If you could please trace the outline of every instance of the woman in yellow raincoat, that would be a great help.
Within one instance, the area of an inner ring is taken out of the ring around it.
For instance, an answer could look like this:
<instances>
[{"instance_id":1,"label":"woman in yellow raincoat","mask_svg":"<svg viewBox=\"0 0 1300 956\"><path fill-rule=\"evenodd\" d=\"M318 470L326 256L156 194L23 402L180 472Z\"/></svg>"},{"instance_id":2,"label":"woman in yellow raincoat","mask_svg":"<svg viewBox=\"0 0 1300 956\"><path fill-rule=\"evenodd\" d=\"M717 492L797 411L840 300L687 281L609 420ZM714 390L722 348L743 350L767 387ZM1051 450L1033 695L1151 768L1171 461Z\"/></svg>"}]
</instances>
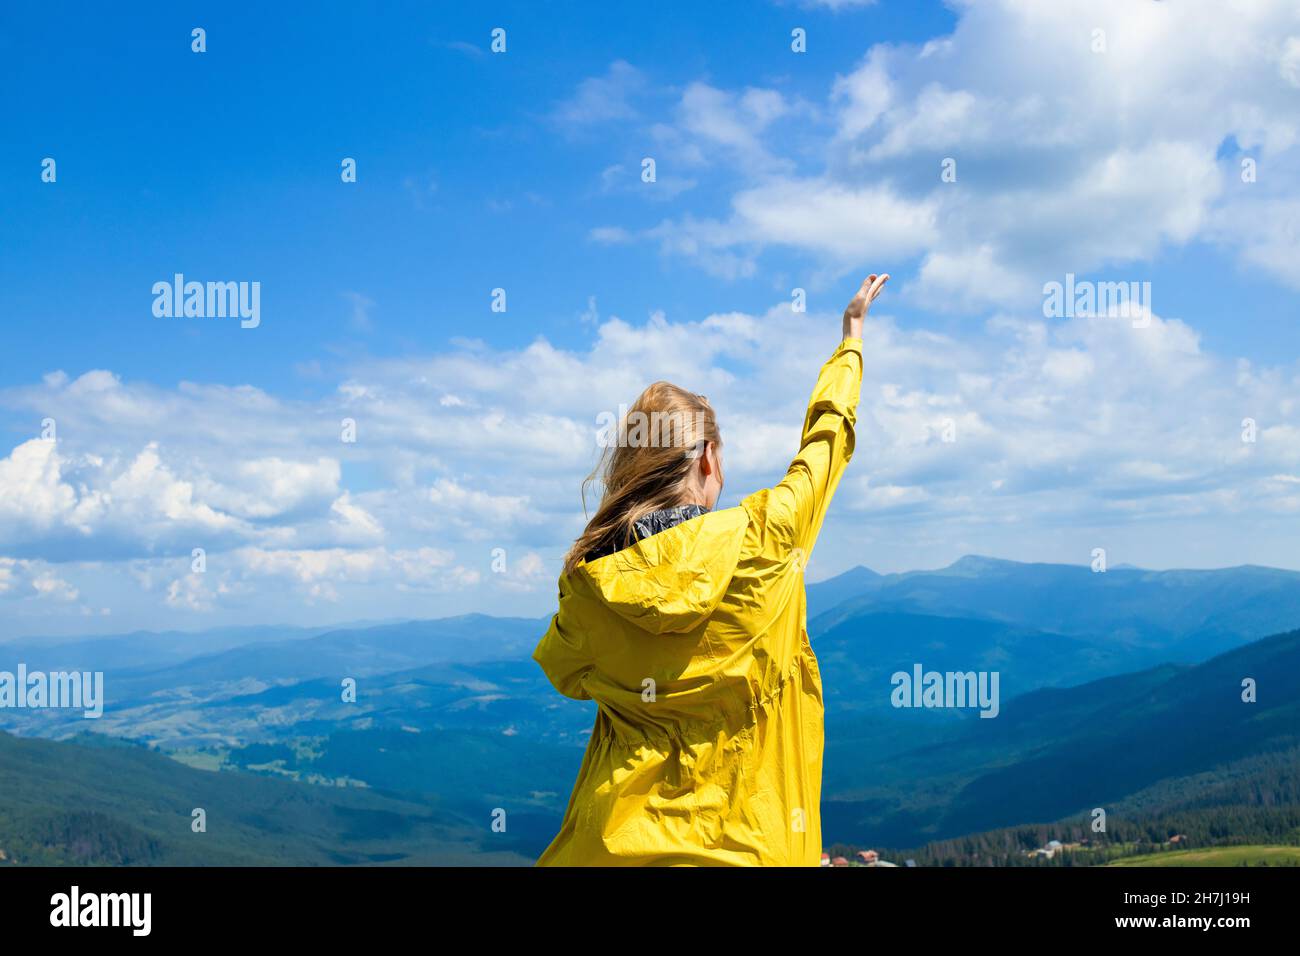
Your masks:
<instances>
[{"instance_id":1,"label":"woman in yellow raincoat","mask_svg":"<svg viewBox=\"0 0 1300 956\"><path fill-rule=\"evenodd\" d=\"M559 608L533 655L559 692L570 698L598 701L597 717L560 831L537 865L820 865L820 796L823 750L823 694L818 666L807 636L803 570L851 452L862 373L862 322L888 277L872 275L865 280L844 314L842 339L821 369L805 418L800 450L779 485L753 493L736 507L712 511L722 487L721 440L708 400L662 381L649 387L631 408L603 468L601 505L569 553L559 583Z\"/></svg>"}]
</instances>

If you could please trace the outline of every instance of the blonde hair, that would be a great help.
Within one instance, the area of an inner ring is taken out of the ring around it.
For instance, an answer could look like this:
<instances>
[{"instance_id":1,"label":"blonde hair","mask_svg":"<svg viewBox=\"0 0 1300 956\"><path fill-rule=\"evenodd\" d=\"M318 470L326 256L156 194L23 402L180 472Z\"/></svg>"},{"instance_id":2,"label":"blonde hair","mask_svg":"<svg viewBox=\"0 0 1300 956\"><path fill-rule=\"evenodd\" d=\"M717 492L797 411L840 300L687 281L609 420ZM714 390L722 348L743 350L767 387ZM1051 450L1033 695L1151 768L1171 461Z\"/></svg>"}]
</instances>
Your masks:
<instances>
[{"instance_id":1,"label":"blonde hair","mask_svg":"<svg viewBox=\"0 0 1300 956\"><path fill-rule=\"evenodd\" d=\"M593 550L612 543L617 551L632 544L634 523L648 513L682 504L695 461L704 453L708 443L722 444L714 413L706 397L661 380L646 387L620 423L616 441L605 441L599 464L583 482L582 495L585 514L587 487L600 476L603 492L597 510L566 555L562 573L571 573Z\"/></svg>"}]
</instances>

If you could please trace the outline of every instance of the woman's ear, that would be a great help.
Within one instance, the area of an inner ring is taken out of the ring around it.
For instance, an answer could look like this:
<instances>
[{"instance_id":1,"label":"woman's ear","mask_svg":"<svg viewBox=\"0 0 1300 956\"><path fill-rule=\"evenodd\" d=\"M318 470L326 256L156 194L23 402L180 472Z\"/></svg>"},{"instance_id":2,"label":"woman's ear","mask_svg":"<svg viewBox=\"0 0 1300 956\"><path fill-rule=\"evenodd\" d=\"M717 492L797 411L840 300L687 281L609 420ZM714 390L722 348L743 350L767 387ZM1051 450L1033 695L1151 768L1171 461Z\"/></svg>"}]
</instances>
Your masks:
<instances>
[{"instance_id":1,"label":"woman's ear","mask_svg":"<svg viewBox=\"0 0 1300 956\"><path fill-rule=\"evenodd\" d=\"M712 477L716 486L708 506L711 510L716 507L724 483L724 479L721 460L722 456L720 443L709 443L712 455L711 464L713 471Z\"/></svg>"},{"instance_id":2,"label":"woman's ear","mask_svg":"<svg viewBox=\"0 0 1300 956\"><path fill-rule=\"evenodd\" d=\"M703 474L706 476L716 476L719 469L717 443L711 441L706 443L704 456L702 456L703 468Z\"/></svg>"}]
</instances>

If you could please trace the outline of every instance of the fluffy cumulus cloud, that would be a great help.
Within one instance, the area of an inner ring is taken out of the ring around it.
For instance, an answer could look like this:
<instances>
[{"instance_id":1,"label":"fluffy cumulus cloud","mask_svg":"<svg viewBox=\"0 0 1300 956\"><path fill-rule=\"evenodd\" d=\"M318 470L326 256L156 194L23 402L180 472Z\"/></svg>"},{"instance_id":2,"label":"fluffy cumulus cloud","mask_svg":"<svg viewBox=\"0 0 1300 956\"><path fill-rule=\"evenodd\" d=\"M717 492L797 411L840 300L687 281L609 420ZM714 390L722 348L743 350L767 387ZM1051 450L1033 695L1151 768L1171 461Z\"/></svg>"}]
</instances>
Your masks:
<instances>
[{"instance_id":1,"label":"fluffy cumulus cloud","mask_svg":"<svg viewBox=\"0 0 1300 956\"><path fill-rule=\"evenodd\" d=\"M61 577L55 568L44 562L0 558L0 599L20 600L25 598L36 601L74 603L81 596L77 588Z\"/></svg>"},{"instance_id":2,"label":"fluffy cumulus cloud","mask_svg":"<svg viewBox=\"0 0 1300 956\"><path fill-rule=\"evenodd\" d=\"M228 610L287 595L306 606L348 608L357 595L405 595L432 614L446 595L549 597L559 557L580 526L579 483L596 461L600 413L615 413L655 378L679 381L711 396L726 440L729 500L778 479L797 445L797 431L816 371L838 339L838 316L828 312L794 313L782 303L763 314L726 313L676 322L658 314L639 327L608 318L585 347L564 350L541 339L514 351L487 353L471 341L448 353L359 364L333 395L311 405L244 393L254 417L232 424L228 390L162 389L113 381L113 408L130 411L102 434L86 426L105 417L102 392L82 389L78 380L0 392L0 402L33 411L56 408L58 438L22 441L0 464L0 536L25 548L0 562L0 598L83 613L106 602L76 574L129 566L134 586L162 608L197 613ZM867 560L886 567L940 539L981 550L1006 529L1023 541L1029 528L1143 528L1169 520L1249 540L1253 525L1300 517L1300 365L1262 367L1204 350L1195 328L1178 319L1113 311L1058 320L998 313L967 337L897 326L883 311L864 332L865 374L855 456L819 554L828 570ZM161 410L181 403L187 408L184 430L169 430ZM356 442L339 437L344 410L356 423ZM1151 548L1149 558L1177 564L1177 549ZM203 548L205 568L194 573L194 548Z\"/></svg>"},{"instance_id":3,"label":"fluffy cumulus cloud","mask_svg":"<svg viewBox=\"0 0 1300 956\"><path fill-rule=\"evenodd\" d=\"M954 33L921 45L876 44L857 66L830 82L821 102L795 106L778 90L724 90L693 83L652 128L668 150L660 170L713 168L730 212L722 216L673 215L650 226L604 222L591 231L596 242L646 240L715 274L731 278L753 276L767 250L798 253L832 277L875 259L916 260L920 278L912 292L920 303L951 308L1010 306L1030 301L1047 278L1146 261L1163 250L1199 240L1221 243L1245 264L1300 288L1300 240L1294 228L1300 193L1300 8L1287 0L1209 4L1108 0L1062 0L1050 3L958 2Z\"/></svg>"}]
</instances>

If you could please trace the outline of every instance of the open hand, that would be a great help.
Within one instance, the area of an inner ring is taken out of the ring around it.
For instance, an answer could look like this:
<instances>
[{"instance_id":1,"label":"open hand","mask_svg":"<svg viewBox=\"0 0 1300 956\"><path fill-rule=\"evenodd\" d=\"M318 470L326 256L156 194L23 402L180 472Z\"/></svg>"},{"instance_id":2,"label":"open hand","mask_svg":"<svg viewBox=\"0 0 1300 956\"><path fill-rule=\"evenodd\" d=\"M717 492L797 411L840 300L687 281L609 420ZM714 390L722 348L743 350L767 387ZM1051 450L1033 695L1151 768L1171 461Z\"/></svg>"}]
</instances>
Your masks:
<instances>
[{"instance_id":1,"label":"open hand","mask_svg":"<svg viewBox=\"0 0 1300 956\"><path fill-rule=\"evenodd\" d=\"M843 338L861 338L863 322L871 304L880 293L889 278L888 274L871 274L863 282L855 296L846 308L843 318Z\"/></svg>"}]
</instances>

